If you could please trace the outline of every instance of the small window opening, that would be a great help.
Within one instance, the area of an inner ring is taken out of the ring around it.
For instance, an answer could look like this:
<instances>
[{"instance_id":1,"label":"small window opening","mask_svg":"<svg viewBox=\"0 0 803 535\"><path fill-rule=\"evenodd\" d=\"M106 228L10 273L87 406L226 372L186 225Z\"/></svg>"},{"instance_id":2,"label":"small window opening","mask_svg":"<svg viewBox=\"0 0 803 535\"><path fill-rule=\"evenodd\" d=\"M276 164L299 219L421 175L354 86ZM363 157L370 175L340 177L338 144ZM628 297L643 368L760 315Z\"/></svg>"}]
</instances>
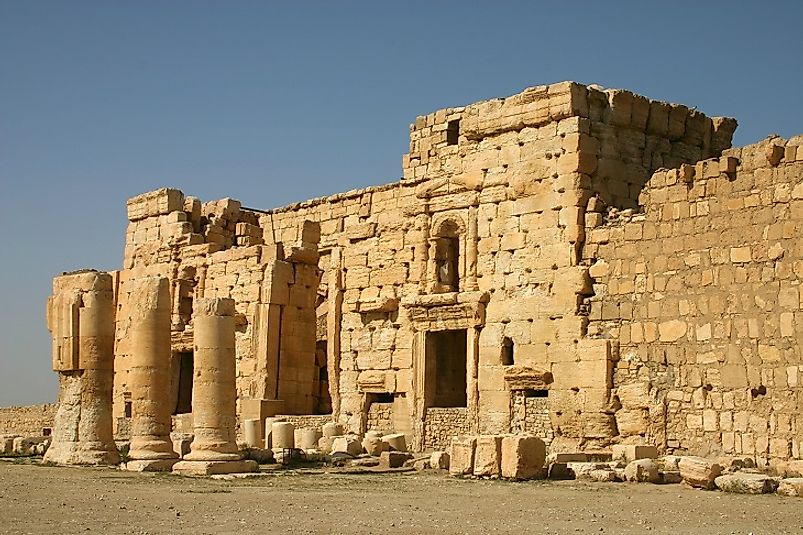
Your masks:
<instances>
[{"instance_id":1,"label":"small window opening","mask_svg":"<svg viewBox=\"0 0 803 535\"><path fill-rule=\"evenodd\" d=\"M501 356L502 364L506 366L510 366L514 365L514 344L511 338L505 336L502 343L502 349Z\"/></svg>"},{"instance_id":2,"label":"small window opening","mask_svg":"<svg viewBox=\"0 0 803 535\"><path fill-rule=\"evenodd\" d=\"M457 145L459 139L460 131L459 127L460 121L459 119L455 120L449 121L447 125L446 136L447 145Z\"/></svg>"},{"instance_id":3,"label":"small window opening","mask_svg":"<svg viewBox=\"0 0 803 535\"><path fill-rule=\"evenodd\" d=\"M385 392L380 393L371 393L370 398L370 403L394 403L394 397L393 393Z\"/></svg>"},{"instance_id":4,"label":"small window opening","mask_svg":"<svg viewBox=\"0 0 803 535\"><path fill-rule=\"evenodd\" d=\"M542 389L527 389L523 391L524 398L544 398L548 397L548 390Z\"/></svg>"},{"instance_id":5,"label":"small window opening","mask_svg":"<svg viewBox=\"0 0 803 535\"><path fill-rule=\"evenodd\" d=\"M42 436L48 437L51 436L52 432L52 428L48 427L44 427L43 429L42 427Z\"/></svg>"},{"instance_id":6,"label":"small window opening","mask_svg":"<svg viewBox=\"0 0 803 535\"><path fill-rule=\"evenodd\" d=\"M765 386L764 385L760 385L759 387L751 389L751 396L754 398L765 395L767 391Z\"/></svg>"},{"instance_id":7,"label":"small window opening","mask_svg":"<svg viewBox=\"0 0 803 535\"><path fill-rule=\"evenodd\" d=\"M125 402L124 400L124 417L127 418L131 418L132 416L132 403L130 400L126 400Z\"/></svg>"}]
</instances>

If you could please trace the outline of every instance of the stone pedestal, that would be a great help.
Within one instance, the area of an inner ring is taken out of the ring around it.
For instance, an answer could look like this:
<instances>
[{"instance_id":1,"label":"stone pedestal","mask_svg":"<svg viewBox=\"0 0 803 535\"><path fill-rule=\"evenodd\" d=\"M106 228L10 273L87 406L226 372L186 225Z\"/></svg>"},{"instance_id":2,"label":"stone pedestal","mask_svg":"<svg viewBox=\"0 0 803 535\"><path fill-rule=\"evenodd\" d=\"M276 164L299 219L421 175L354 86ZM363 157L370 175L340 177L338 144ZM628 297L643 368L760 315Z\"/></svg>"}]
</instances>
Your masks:
<instances>
[{"instance_id":1,"label":"stone pedestal","mask_svg":"<svg viewBox=\"0 0 803 535\"><path fill-rule=\"evenodd\" d=\"M55 277L53 284L53 296L48 299L48 326L53 338L53 369L59 373L59 402L52 436L53 441L44 457L44 462L66 465L116 465L121 461L112 436L112 393L113 383L115 308L112 278L108 273L90 271Z\"/></svg>"},{"instance_id":2,"label":"stone pedestal","mask_svg":"<svg viewBox=\"0 0 803 535\"><path fill-rule=\"evenodd\" d=\"M129 374L132 397L132 414L131 437L129 456L131 460L126 465L126 470L139 471L166 471L171 469L178 456L174 451L170 437L171 425L171 413L169 401L171 350L170 330L171 326L171 305L168 279L159 277L147 277L134 282L130 298L132 363Z\"/></svg>"},{"instance_id":3,"label":"stone pedestal","mask_svg":"<svg viewBox=\"0 0 803 535\"><path fill-rule=\"evenodd\" d=\"M194 333L193 415L194 419L194 440L191 445L191 451L183 460L173 466L173 472L185 475L204 475L258 471L258 465L255 461L242 460L236 442L236 412L234 300L221 298L196 299L193 315Z\"/></svg>"}]
</instances>

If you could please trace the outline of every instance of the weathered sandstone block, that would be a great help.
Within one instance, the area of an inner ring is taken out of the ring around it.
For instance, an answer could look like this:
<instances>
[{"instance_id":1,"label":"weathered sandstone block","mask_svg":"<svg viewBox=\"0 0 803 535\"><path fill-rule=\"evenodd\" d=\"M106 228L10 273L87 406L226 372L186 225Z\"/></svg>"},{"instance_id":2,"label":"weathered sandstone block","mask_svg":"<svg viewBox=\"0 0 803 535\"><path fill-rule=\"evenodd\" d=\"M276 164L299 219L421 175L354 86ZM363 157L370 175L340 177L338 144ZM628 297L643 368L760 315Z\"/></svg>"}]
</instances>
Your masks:
<instances>
[{"instance_id":1,"label":"weathered sandstone block","mask_svg":"<svg viewBox=\"0 0 803 535\"><path fill-rule=\"evenodd\" d=\"M473 474L476 476L482 476L487 477L500 475L501 471L502 436L496 435L486 435L484 436L478 436L476 440L476 446L474 460Z\"/></svg>"},{"instance_id":2,"label":"weathered sandstone block","mask_svg":"<svg viewBox=\"0 0 803 535\"><path fill-rule=\"evenodd\" d=\"M706 489L710 489L714 488L714 480L721 474L721 466L714 462L704 458L691 456L681 458L678 464L679 471L684 482L692 486Z\"/></svg>"},{"instance_id":3,"label":"weathered sandstone block","mask_svg":"<svg viewBox=\"0 0 803 535\"><path fill-rule=\"evenodd\" d=\"M449 470L451 475L472 475L474 466L475 450L477 445L477 441L476 437L454 437L451 442L450 457L450 465Z\"/></svg>"},{"instance_id":4,"label":"weathered sandstone block","mask_svg":"<svg viewBox=\"0 0 803 535\"><path fill-rule=\"evenodd\" d=\"M539 476L542 472L546 455L546 448L544 442L539 437L515 435L503 437L501 447L501 477L516 479L529 479Z\"/></svg>"},{"instance_id":5,"label":"weathered sandstone block","mask_svg":"<svg viewBox=\"0 0 803 535\"><path fill-rule=\"evenodd\" d=\"M762 474L742 472L734 472L736 473L721 475L715 478L715 483L718 488L726 492L745 494L763 494L775 492L779 485L779 478L772 477Z\"/></svg>"},{"instance_id":6,"label":"weathered sandstone block","mask_svg":"<svg viewBox=\"0 0 803 535\"><path fill-rule=\"evenodd\" d=\"M657 483L659 480L659 474L657 465L654 460L649 458L647 459L640 459L629 462L625 468L624 476L627 481L632 482L642 482Z\"/></svg>"}]
</instances>

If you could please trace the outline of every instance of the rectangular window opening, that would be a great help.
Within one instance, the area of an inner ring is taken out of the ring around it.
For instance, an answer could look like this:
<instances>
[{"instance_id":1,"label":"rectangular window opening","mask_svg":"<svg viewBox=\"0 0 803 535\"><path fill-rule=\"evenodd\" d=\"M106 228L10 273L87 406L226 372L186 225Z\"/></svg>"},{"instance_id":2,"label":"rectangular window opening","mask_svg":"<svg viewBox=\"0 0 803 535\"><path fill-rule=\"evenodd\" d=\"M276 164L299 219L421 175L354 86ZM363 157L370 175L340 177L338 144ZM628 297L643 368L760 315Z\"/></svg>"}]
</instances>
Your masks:
<instances>
[{"instance_id":1,"label":"rectangular window opening","mask_svg":"<svg viewBox=\"0 0 803 535\"><path fill-rule=\"evenodd\" d=\"M193 366L193 352L182 352L177 355L179 361L178 390L177 401L172 415L191 413L192 409Z\"/></svg>"},{"instance_id":2,"label":"rectangular window opening","mask_svg":"<svg viewBox=\"0 0 803 535\"><path fill-rule=\"evenodd\" d=\"M456 119L448 122L447 124L446 137L447 145L457 145L458 143L460 132L460 120Z\"/></svg>"},{"instance_id":3,"label":"rectangular window opening","mask_svg":"<svg viewBox=\"0 0 803 535\"><path fill-rule=\"evenodd\" d=\"M548 390L542 389L527 389L523 391L524 398L544 398L548 397Z\"/></svg>"},{"instance_id":4,"label":"rectangular window opening","mask_svg":"<svg viewBox=\"0 0 803 535\"><path fill-rule=\"evenodd\" d=\"M501 363L506 366L510 366L514 365L514 344L511 338L505 337L502 342Z\"/></svg>"}]
</instances>

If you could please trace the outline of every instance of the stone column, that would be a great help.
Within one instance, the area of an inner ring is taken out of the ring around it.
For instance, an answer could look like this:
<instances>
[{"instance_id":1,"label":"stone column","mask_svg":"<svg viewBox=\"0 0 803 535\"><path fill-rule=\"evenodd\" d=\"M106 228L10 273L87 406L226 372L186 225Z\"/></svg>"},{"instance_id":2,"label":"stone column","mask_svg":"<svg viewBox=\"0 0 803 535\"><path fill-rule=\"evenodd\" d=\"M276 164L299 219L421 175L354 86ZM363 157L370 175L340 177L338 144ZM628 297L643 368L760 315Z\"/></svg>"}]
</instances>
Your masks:
<instances>
[{"instance_id":1,"label":"stone column","mask_svg":"<svg viewBox=\"0 0 803 535\"><path fill-rule=\"evenodd\" d=\"M255 461L242 460L236 442L236 396L234 300L226 298L203 298L195 300L193 314L194 352L193 403L194 438L190 453L173 466L173 472L186 475L203 475L255 471L259 468Z\"/></svg>"},{"instance_id":2,"label":"stone column","mask_svg":"<svg viewBox=\"0 0 803 535\"><path fill-rule=\"evenodd\" d=\"M468 210L468 224L465 239L465 282L463 286L465 291L474 291L478 290L477 266L478 262L478 235L477 206L470 206Z\"/></svg>"},{"instance_id":3,"label":"stone column","mask_svg":"<svg viewBox=\"0 0 803 535\"><path fill-rule=\"evenodd\" d=\"M67 465L117 465L120 460L112 435L112 391L113 385L115 308L112 278L110 274L91 271L56 277L53 282L53 295L48 302L48 325L53 337L53 369L59 373L59 401L53 433L53 442L43 458L44 462Z\"/></svg>"},{"instance_id":4,"label":"stone column","mask_svg":"<svg viewBox=\"0 0 803 535\"><path fill-rule=\"evenodd\" d=\"M129 376L132 399L132 419L129 458L126 469L136 471L169 471L177 459L169 436L171 429L171 411L169 400L171 354L171 303L168 278L148 277L131 282L131 293L129 298L131 345L131 365Z\"/></svg>"}]
</instances>

